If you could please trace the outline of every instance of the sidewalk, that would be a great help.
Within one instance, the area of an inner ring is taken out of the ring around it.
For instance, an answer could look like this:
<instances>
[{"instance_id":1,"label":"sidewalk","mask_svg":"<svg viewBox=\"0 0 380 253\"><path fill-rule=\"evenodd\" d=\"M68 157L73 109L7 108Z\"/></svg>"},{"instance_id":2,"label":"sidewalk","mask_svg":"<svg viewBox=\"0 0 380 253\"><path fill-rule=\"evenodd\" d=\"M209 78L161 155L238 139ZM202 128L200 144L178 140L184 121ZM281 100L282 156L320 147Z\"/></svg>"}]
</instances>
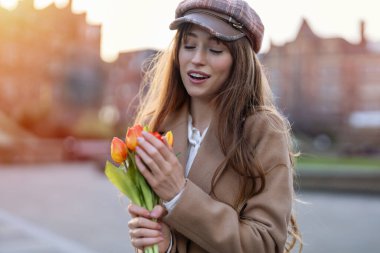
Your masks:
<instances>
[{"instance_id":1,"label":"sidewalk","mask_svg":"<svg viewBox=\"0 0 380 253\"><path fill-rule=\"evenodd\" d=\"M107 180L103 172L99 171L92 163L68 163L64 164L27 164L1 165L0 174L0 253L130 253L134 252L129 242L128 227L129 216L120 202L117 190Z\"/></svg>"},{"instance_id":2,"label":"sidewalk","mask_svg":"<svg viewBox=\"0 0 380 253\"><path fill-rule=\"evenodd\" d=\"M57 235L52 232L37 226L26 221L5 211L0 209L0 253L95 253L95 252L87 249L80 245Z\"/></svg>"}]
</instances>

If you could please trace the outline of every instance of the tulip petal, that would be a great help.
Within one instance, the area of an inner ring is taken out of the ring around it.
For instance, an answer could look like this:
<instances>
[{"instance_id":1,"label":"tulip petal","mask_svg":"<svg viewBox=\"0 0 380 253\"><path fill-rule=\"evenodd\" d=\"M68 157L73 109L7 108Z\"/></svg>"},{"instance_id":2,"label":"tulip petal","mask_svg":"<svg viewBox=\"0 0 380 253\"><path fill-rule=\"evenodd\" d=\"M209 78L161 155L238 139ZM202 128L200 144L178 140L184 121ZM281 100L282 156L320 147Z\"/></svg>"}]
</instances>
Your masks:
<instances>
[{"instance_id":1,"label":"tulip petal","mask_svg":"<svg viewBox=\"0 0 380 253\"><path fill-rule=\"evenodd\" d=\"M111 143L111 156L113 160L117 163L121 163L125 161L127 156L127 148L125 143L120 139L116 137L114 137Z\"/></svg>"},{"instance_id":2,"label":"tulip petal","mask_svg":"<svg viewBox=\"0 0 380 253\"><path fill-rule=\"evenodd\" d=\"M173 145L174 139L172 131L168 131L165 135L165 138L170 147L174 146Z\"/></svg>"}]
</instances>

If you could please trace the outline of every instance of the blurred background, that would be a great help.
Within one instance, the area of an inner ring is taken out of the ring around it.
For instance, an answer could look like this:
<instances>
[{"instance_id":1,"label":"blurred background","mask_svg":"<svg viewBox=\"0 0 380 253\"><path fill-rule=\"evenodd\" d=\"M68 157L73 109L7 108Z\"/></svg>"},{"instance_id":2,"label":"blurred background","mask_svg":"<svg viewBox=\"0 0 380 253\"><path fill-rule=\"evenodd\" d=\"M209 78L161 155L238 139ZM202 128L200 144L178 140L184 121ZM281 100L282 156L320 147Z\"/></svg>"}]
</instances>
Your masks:
<instances>
[{"instance_id":1,"label":"blurred background","mask_svg":"<svg viewBox=\"0 0 380 253\"><path fill-rule=\"evenodd\" d=\"M171 0L166 2L149 0L136 1L44 0L0 0L0 253L87 252L105 253L134 252L130 246L127 224L129 218L125 208L127 204L103 175L104 162L109 156L110 139L114 136L122 138L133 117L138 101L136 97L149 59L169 44L174 33L167 28L174 16L174 11L179 1ZM266 27L263 49L259 56L266 70L278 107L290 120L294 133L294 142L301 155L297 162L297 178L295 186L297 191L296 211L305 243L304 252L380 252L380 244L376 237L380 223L380 70L380 18L375 10L379 7L374 1L305 1L293 0L280 3L273 1L248 1L261 16Z\"/></svg>"}]
</instances>

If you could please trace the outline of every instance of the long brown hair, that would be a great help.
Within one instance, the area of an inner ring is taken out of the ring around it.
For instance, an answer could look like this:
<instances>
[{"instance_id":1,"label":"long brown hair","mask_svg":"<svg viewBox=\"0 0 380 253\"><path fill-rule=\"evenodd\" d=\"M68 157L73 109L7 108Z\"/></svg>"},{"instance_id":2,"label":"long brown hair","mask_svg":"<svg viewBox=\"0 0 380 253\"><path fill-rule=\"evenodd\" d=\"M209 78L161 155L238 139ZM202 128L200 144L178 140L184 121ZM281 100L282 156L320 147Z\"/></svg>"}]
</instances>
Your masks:
<instances>
[{"instance_id":1,"label":"long brown hair","mask_svg":"<svg viewBox=\"0 0 380 253\"><path fill-rule=\"evenodd\" d=\"M236 209L249 198L260 193L265 188L265 172L254 157L255 147L251 147L248 140L242 134L246 118L260 111L264 111L281 124L276 124L278 130L283 132L288 136L289 149L291 150L290 129L288 121L279 113L274 104L271 91L261 65L248 40L243 38L233 42L224 42L229 49L234 60L230 76L220 89L212 102L215 108L217 115L221 115L218 120L218 129L217 136L225 159L214 175L212 182L212 193L216 184L216 177L227 168L231 168L242 176L239 192L233 207ZM157 129L166 117L184 105L189 103L190 99L185 89L180 76L178 57L179 49L187 33L191 28L191 24L185 24L180 27L169 49L163 52L153 61L149 71L145 76L144 85L149 85L148 92L142 96L140 106L135 123L146 124L152 129ZM290 236L284 251L289 252L299 240L301 252L302 245L297 224L293 214L292 214L288 231ZM255 164L255 174L252 174L252 164ZM292 162L294 157L293 153L290 151L289 154Z\"/></svg>"}]
</instances>

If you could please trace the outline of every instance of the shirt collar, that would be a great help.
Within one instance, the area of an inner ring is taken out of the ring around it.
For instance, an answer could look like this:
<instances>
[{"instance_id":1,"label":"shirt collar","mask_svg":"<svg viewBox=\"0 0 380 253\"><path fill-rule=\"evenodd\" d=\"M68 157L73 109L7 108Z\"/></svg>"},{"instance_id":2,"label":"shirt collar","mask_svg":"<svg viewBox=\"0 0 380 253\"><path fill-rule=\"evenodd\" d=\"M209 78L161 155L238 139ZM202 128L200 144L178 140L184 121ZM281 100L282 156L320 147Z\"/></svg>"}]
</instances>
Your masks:
<instances>
[{"instance_id":1,"label":"shirt collar","mask_svg":"<svg viewBox=\"0 0 380 253\"><path fill-rule=\"evenodd\" d=\"M209 127L208 127L204 130L202 134L201 134L199 130L193 126L191 113L190 115L189 113L188 120L188 139L191 145L200 145L207 132Z\"/></svg>"}]
</instances>

